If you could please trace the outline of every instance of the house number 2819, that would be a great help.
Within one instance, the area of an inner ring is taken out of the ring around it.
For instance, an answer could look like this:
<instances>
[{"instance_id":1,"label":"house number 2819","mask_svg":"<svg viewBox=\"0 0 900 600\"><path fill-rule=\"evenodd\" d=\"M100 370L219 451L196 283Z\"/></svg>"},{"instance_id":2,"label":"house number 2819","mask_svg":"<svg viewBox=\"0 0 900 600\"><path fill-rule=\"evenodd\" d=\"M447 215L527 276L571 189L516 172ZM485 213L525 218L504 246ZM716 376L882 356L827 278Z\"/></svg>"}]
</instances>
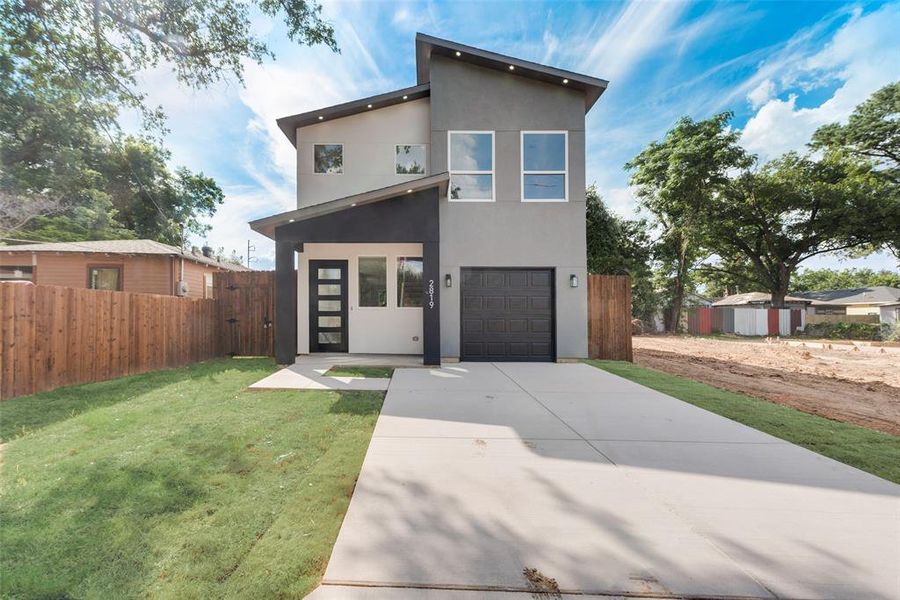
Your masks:
<instances>
[{"instance_id":1,"label":"house number 2819","mask_svg":"<svg viewBox=\"0 0 900 600\"><path fill-rule=\"evenodd\" d=\"M434 301L434 280L430 278L428 288L428 294L429 300L428 305L430 309L433 309L435 304Z\"/></svg>"}]
</instances>

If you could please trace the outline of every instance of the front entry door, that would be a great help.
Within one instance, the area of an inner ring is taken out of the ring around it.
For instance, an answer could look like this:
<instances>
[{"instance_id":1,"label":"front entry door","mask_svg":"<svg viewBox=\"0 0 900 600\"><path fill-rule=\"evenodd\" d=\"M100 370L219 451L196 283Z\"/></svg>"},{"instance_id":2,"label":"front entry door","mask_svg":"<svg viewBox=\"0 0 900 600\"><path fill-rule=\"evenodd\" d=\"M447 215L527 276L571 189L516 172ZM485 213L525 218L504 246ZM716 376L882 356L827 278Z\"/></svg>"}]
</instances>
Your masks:
<instances>
[{"instance_id":1,"label":"front entry door","mask_svg":"<svg viewBox=\"0 0 900 600\"><path fill-rule=\"evenodd\" d=\"M309 260L309 280L310 352L348 352L348 330L347 319L348 313L347 302L348 260Z\"/></svg>"}]
</instances>

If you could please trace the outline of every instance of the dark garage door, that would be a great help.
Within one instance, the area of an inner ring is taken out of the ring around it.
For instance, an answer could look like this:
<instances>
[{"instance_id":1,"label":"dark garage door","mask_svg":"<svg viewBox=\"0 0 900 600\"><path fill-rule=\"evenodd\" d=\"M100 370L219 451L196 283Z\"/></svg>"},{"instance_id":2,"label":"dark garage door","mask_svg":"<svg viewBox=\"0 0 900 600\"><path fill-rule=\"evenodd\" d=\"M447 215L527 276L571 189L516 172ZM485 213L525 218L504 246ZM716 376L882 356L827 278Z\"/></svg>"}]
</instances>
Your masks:
<instances>
[{"instance_id":1,"label":"dark garage door","mask_svg":"<svg viewBox=\"0 0 900 600\"><path fill-rule=\"evenodd\" d=\"M554 361L554 324L553 269L462 268L461 343L461 360Z\"/></svg>"}]
</instances>

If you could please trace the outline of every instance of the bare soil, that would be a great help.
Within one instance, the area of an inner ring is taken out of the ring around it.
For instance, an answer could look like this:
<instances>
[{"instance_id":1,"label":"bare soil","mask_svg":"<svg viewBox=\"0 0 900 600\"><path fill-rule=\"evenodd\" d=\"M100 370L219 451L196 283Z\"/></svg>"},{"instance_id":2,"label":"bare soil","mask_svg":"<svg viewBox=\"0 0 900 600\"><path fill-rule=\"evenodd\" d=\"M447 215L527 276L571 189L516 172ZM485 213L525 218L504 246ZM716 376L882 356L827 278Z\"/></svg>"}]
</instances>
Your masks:
<instances>
[{"instance_id":1,"label":"bare soil","mask_svg":"<svg viewBox=\"0 0 900 600\"><path fill-rule=\"evenodd\" d=\"M829 347L797 346L775 341L737 341L679 336L636 336L633 340L635 362L640 365L703 382L721 388L761 398L807 412L900 436L900 349L863 347L833 344Z\"/></svg>"}]
</instances>

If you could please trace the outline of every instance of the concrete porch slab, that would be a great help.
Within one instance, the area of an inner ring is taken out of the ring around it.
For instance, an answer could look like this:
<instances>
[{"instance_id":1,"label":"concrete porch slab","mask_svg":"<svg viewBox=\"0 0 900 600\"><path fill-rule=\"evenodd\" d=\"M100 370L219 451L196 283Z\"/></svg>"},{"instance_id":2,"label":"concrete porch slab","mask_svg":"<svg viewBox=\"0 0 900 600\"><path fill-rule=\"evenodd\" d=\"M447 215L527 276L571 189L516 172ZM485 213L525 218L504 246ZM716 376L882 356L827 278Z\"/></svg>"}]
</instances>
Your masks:
<instances>
[{"instance_id":1,"label":"concrete porch slab","mask_svg":"<svg viewBox=\"0 0 900 600\"><path fill-rule=\"evenodd\" d=\"M355 390L382 391L387 390L390 382L390 378L374 378L335 376L325 376L326 372L333 367L413 367L422 366L422 357L406 355L346 354L323 353L298 356L295 364L278 371L249 386L250 389L341 390Z\"/></svg>"}]
</instances>

